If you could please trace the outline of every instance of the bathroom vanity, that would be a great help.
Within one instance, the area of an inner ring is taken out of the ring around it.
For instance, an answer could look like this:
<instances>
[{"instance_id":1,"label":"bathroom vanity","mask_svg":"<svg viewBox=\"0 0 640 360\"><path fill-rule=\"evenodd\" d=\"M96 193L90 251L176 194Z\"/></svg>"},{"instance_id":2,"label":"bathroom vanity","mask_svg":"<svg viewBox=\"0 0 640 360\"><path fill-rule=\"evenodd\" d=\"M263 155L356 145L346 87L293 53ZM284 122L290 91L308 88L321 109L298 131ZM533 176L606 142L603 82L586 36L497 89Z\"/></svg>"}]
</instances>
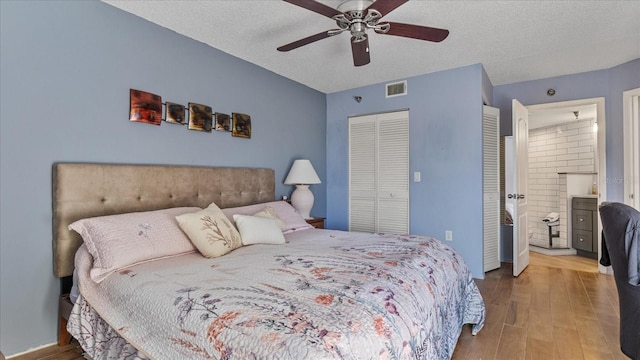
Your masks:
<instances>
[{"instance_id":1,"label":"bathroom vanity","mask_svg":"<svg viewBox=\"0 0 640 360\"><path fill-rule=\"evenodd\" d=\"M594 196L587 197L575 196L571 198L571 205L572 247L577 250L577 255L597 259L598 249L598 198Z\"/></svg>"}]
</instances>

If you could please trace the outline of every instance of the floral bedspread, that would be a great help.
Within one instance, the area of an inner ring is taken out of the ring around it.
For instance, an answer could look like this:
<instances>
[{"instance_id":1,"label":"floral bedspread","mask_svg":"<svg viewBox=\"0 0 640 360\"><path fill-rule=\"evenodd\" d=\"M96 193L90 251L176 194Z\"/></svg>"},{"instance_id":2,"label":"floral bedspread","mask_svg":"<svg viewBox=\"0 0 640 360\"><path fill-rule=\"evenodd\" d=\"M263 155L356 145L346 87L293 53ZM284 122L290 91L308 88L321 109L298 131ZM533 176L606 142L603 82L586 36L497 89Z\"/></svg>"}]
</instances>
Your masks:
<instances>
[{"instance_id":1,"label":"floral bedspread","mask_svg":"<svg viewBox=\"0 0 640 360\"><path fill-rule=\"evenodd\" d=\"M312 229L289 234L285 245L254 245L242 247L220 258L208 259L196 253L144 263L112 275L98 285L88 277L92 257L82 247L76 258L81 296L74 309L68 328L84 347L94 345L93 356L103 358L95 346L95 331L101 326L87 326L89 319L82 320L83 313L90 318L93 308L117 334L103 335L125 341L119 345L122 358L148 357L160 359L450 359L464 323L471 323L475 334L484 324L485 308L482 298L462 258L451 248L439 241L428 237L366 234ZM141 351L137 355L127 343Z\"/></svg>"}]
</instances>

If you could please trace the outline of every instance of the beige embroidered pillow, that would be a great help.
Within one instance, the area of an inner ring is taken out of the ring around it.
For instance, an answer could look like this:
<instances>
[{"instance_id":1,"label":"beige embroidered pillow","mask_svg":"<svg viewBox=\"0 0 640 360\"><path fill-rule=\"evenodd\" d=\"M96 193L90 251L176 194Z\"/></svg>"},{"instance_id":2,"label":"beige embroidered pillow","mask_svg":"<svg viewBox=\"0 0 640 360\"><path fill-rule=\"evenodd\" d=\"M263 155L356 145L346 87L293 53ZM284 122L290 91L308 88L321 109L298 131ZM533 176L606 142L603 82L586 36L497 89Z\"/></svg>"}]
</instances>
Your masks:
<instances>
[{"instance_id":1,"label":"beige embroidered pillow","mask_svg":"<svg viewBox=\"0 0 640 360\"><path fill-rule=\"evenodd\" d=\"M254 214L252 215L258 217L274 219L281 230L285 230L286 229L286 225L284 223L280 218L277 213L272 207L269 206L265 208L265 209Z\"/></svg>"},{"instance_id":2,"label":"beige embroidered pillow","mask_svg":"<svg viewBox=\"0 0 640 360\"><path fill-rule=\"evenodd\" d=\"M207 208L197 212L175 216L179 225L202 255L209 258L222 256L231 251L242 246L241 237L237 230L215 203L211 203Z\"/></svg>"}]
</instances>

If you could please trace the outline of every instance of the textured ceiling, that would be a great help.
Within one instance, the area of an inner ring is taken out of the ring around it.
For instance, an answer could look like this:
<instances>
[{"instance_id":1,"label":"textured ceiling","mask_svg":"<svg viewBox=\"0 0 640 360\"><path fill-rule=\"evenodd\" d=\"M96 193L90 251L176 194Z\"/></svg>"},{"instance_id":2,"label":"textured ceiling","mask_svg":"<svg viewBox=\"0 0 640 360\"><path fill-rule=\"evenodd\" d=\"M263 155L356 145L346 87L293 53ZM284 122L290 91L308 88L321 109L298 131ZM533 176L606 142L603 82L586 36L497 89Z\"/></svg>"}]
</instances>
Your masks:
<instances>
[{"instance_id":1,"label":"textured ceiling","mask_svg":"<svg viewBox=\"0 0 640 360\"><path fill-rule=\"evenodd\" d=\"M310 44L286 53L276 51L277 47L310 35L336 27L334 20L279 0L144 1L136 0L102 0L107 3L315 89L328 93L482 62L492 83L496 85L609 68L640 57L640 1L436 1L412 0L385 16L383 20L415 24L450 29L450 36L441 43L436 43L370 33L371 64L357 68L353 66L349 38L346 33ZM335 9L341 1L321 0Z\"/></svg>"}]
</instances>

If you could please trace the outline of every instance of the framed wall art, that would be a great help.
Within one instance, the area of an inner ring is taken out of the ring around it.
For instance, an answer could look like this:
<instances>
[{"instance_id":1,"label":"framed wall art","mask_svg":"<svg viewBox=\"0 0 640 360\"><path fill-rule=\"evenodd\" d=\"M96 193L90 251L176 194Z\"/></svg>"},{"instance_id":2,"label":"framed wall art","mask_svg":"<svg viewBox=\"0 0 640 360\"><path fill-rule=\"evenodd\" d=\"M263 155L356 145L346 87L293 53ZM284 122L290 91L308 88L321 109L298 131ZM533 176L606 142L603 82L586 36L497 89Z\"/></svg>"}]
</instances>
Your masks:
<instances>
[{"instance_id":1,"label":"framed wall art","mask_svg":"<svg viewBox=\"0 0 640 360\"><path fill-rule=\"evenodd\" d=\"M230 132L231 130L231 120L229 115L228 114L218 113L216 111L215 116L215 130L219 131L223 131Z\"/></svg>"},{"instance_id":2,"label":"framed wall art","mask_svg":"<svg viewBox=\"0 0 640 360\"><path fill-rule=\"evenodd\" d=\"M130 89L130 121L137 122L141 122L156 125L161 125L162 115L162 100L161 96L147 92L133 89Z\"/></svg>"},{"instance_id":3,"label":"framed wall art","mask_svg":"<svg viewBox=\"0 0 640 360\"><path fill-rule=\"evenodd\" d=\"M185 123L185 106L180 104L170 102L166 102L165 107L165 121L169 123L179 124L184 125Z\"/></svg>"},{"instance_id":4,"label":"framed wall art","mask_svg":"<svg viewBox=\"0 0 640 360\"><path fill-rule=\"evenodd\" d=\"M212 131L213 119L213 114L212 109L210 106L194 103L189 103L189 121L188 128L192 130L196 130L210 132Z\"/></svg>"},{"instance_id":5,"label":"framed wall art","mask_svg":"<svg viewBox=\"0 0 640 360\"><path fill-rule=\"evenodd\" d=\"M251 118L249 115L238 113L232 113L232 118L233 122L232 127L232 136L236 137L251 138Z\"/></svg>"}]
</instances>

